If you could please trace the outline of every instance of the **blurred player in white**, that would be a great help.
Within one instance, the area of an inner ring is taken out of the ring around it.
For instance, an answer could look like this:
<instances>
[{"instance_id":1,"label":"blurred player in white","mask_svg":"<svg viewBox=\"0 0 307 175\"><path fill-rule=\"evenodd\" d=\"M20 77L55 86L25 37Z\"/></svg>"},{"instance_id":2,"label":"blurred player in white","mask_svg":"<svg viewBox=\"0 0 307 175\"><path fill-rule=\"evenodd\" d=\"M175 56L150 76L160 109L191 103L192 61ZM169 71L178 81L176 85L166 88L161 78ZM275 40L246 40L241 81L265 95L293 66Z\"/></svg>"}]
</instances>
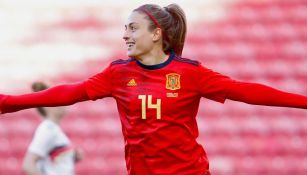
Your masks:
<instances>
[{"instance_id":1,"label":"blurred player in white","mask_svg":"<svg viewBox=\"0 0 307 175\"><path fill-rule=\"evenodd\" d=\"M34 136L24 159L23 168L27 175L75 175L75 163L81 160L83 156L79 150L74 149L69 139L63 131L59 125L65 114L65 109L62 107L55 107L53 108L37 108L38 112L44 119L40 124L36 130ZM47 89L47 86L41 82L33 83L32 88L35 92Z\"/></svg>"}]
</instances>

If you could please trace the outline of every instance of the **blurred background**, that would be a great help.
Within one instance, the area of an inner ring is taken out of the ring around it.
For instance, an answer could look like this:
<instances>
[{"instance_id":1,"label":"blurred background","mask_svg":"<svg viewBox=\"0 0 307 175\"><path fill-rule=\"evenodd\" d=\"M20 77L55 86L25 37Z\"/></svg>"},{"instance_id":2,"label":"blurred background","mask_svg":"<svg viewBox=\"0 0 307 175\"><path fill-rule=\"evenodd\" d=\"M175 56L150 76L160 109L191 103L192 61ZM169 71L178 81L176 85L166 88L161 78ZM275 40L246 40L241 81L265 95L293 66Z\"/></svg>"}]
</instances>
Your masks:
<instances>
[{"instance_id":1,"label":"blurred background","mask_svg":"<svg viewBox=\"0 0 307 175\"><path fill-rule=\"evenodd\" d=\"M30 85L33 81L42 80L52 85L82 81L102 70L113 60L126 57L126 48L122 38L126 18L132 10L145 3L154 3L165 6L173 2L177 3L185 10L188 21L188 34L183 56L201 61L207 67L238 80L262 83L287 91L307 95L307 0L211 0L137 1L103 0L0 0L0 93L19 94L30 92ZM307 110L254 106L242 103L227 101L224 105L204 99L200 105L198 120L200 135L198 140L204 147L209 157L212 174L217 175L307 175ZM119 175L126 174L124 158L124 144L121 132L121 127L114 100L109 98L92 102L85 102L68 107L68 116L64 119L62 126L75 145L85 151L85 160L77 165L77 175ZM21 162L36 127L41 120L33 108L16 113L3 115L0 121L0 175L22 175Z\"/></svg>"}]
</instances>

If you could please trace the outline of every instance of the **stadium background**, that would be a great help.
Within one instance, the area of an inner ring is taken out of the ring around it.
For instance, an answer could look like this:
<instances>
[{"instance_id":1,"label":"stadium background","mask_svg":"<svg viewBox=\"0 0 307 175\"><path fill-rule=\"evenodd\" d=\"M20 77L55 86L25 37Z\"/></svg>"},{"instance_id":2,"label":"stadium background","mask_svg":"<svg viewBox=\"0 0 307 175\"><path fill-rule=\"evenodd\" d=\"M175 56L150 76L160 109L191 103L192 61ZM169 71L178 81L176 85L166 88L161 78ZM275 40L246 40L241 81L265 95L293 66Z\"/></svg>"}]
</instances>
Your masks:
<instances>
[{"instance_id":1,"label":"stadium background","mask_svg":"<svg viewBox=\"0 0 307 175\"><path fill-rule=\"evenodd\" d=\"M120 58L125 58L126 49L122 37L125 21L129 13L140 4L153 2L164 6L172 2L178 3L187 12L188 26L188 34L183 56L198 60L208 67L239 80L263 83L284 90L307 95L307 0L238 0L148 1L90 0L26 0L0 0L0 93L20 94L29 92L31 81L42 80L56 84L82 81L106 67L110 61ZM228 101L223 105L203 99L199 110L198 121L200 136L198 140L204 146L209 158L211 170L214 175L289 175L307 175L307 111L297 109L271 108ZM68 115L61 124L74 143L85 151L85 160L77 165L77 174L96 175L118 175L125 174L124 147L120 124L114 100L106 99L93 102L87 102L68 107ZM21 162L34 131L40 120L33 108L16 113L3 115L0 121L0 175L22 175Z\"/></svg>"}]
</instances>

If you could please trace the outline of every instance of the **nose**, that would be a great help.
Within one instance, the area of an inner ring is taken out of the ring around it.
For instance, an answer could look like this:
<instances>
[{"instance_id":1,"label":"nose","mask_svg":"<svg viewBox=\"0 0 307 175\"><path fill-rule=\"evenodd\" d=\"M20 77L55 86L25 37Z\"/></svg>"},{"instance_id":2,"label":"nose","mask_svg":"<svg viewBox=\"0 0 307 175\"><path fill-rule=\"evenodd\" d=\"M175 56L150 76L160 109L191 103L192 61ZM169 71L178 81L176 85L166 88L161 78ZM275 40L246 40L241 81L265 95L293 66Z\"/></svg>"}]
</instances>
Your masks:
<instances>
[{"instance_id":1,"label":"nose","mask_svg":"<svg viewBox=\"0 0 307 175\"><path fill-rule=\"evenodd\" d=\"M125 30L123 36L123 38L125 41L129 39L129 35L127 30Z\"/></svg>"}]
</instances>

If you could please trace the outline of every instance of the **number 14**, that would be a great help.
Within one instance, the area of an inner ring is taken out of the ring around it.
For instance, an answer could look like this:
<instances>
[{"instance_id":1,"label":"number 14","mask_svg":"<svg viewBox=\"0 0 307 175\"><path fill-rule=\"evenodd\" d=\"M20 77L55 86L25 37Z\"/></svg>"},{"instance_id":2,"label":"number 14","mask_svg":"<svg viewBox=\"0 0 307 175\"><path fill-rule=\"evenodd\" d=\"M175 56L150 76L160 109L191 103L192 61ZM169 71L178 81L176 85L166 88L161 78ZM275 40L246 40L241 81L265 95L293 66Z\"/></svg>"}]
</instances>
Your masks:
<instances>
[{"instance_id":1,"label":"number 14","mask_svg":"<svg viewBox=\"0 0 307 175\"><path fill-rule=\"evenodd\" d=\"M146 119L146 108L148 107L150 109L156 109L156 117L157 119L161 119L161 99L157 99L157 103L156 104L152 104L152 95L148 95L148 97L147 99L147 95L139 95L138 98L139 99L141 100L142 112L142 119ZM147 100L147 106L146 103L146 98Z\"/></svg>"}]
</instances>

